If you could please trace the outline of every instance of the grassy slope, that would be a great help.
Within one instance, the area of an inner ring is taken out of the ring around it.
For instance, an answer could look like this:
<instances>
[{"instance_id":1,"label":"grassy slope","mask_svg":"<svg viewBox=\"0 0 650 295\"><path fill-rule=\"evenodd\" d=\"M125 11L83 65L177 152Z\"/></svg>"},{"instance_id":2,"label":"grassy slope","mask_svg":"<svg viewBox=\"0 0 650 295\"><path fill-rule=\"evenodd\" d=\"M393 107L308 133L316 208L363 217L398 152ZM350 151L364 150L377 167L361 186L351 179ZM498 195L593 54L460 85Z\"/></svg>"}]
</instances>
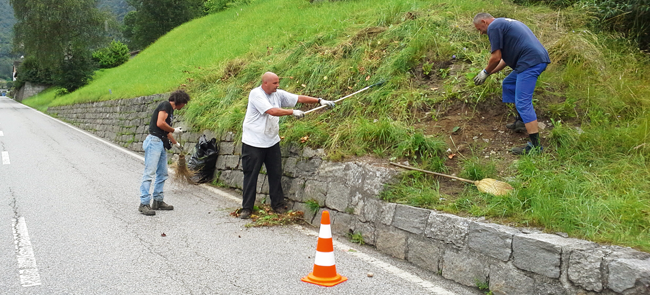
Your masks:
<instances>
[{"instance_id":1,"label":"grassy slope","mask_svg":"<svg viewBox=\"0 0 650 295\"><path fill-rule=\"evenodd\" d=\"M520 7L499 1L456 1L453 5L435 1L378 1L364 0L311 4L303 0L269 0L199 19L177 28L121 67L101 72L93 83L72 94L56 99L49 93L38 98L41 109L49 103L56 105L160 93L181 87L189 89L193 99L183 115L199 129L240 131L248 90L257 85L260 73L270 70L281 74L281 87L293 92L335 99L383 78L389 81L386 85L345 101L333 111L321 112L300 121L283 116L281 130L286 142L298 143L300 138L308 135L309 139L304 145L327 148L331 158L371 154L386 158L406 159L425 169L455 172L443 152L449 146L442 138L450 135L428 132L425 127L440 120L435 116L444 104L464 103L476 110L499 101L501 73L491 77L484 86L474 87L469 78L485 64L489 46L486 37L478 37L470 22L475 12L484 11L521 20L530 26L548 48L554 62L540 78L536 94L538 112L556 123L551 131L545 131L547 153L538 157L484 159L478 151L461 154L460 175L474 179L489 177L507 179L517 190L508 197L494 197L479 193L471 185L455 195L444 194L438 181L415 173L405 175L401 183L391 187L382 197L387 200L467 215L482 216L508 223L543 227L549 231L564 231L576 237L631 246L650 252L650 179L647 159L650 154L648 108L648 58L617 37L584 31L585 11L573 10L553 11L544 7ZM452 55L456 55L454 71L448 64ZM486 148L475 143L472 152ZM425 78L417 73L430 72Z\"/></svg>"}]
</instances>

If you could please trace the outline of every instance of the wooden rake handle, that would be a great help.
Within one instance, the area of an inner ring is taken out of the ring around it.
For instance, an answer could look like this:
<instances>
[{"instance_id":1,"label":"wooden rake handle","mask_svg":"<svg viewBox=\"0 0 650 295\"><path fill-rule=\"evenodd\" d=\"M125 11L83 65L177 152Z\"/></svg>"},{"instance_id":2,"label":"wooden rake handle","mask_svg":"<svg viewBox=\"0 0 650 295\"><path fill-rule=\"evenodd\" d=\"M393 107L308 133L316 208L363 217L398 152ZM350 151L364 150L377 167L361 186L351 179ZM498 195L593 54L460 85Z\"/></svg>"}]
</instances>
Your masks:
<instances>
[{"instance_id":1,"label":"wooden rake handle","mask_svg":"<svg viewBox=\"0 0 650 295\"><path fill-rule=\"evenodd\" d=\"M450 178L469 183L474 184L476 184L476 182L471 180L461 178L453 176L435 172L424 170L409 166L396 163L392 162L390 162L390 164L403 168L422 172L439 176Z\"/></svg>"},{"instance_id":2,"label":"wooden rake handle","mask_svg":"<svg viewBox=\"0 0 650 295\"><path fill-rule=\"evenodd\" d=\"M385 83L386 82L382 80L382 81L366 87L353 93L341 98L334 101L334 103L340 102L341 101L352 96L371 88L377 86L381 85ZM327 106L320 106L315 108L304 112L304 114L306 114L322 109L329 107Z\"/></svg>"}]
</instances>

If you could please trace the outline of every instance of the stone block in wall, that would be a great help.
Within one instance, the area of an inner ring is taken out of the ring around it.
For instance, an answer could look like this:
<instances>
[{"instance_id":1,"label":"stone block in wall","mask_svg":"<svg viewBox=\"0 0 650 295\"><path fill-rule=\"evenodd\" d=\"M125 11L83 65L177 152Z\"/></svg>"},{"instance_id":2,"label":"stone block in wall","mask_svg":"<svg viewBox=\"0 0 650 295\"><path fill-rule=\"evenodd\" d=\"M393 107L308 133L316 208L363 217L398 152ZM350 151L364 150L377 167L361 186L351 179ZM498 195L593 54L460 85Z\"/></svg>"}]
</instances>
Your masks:
<instances>
[{"instance_id":1,"label":"stone block in wall","mask_svg":"<svg viewBox=\"0 0 650 295\"><path fill-rule=\"evenodd\" d=\"M296 177L296 165L298 161L298 158L294 157L287 157L283 164L283 174L290 177Z\"/></svg>"},{"instance_id":2,"label":"stone block in wall","mask_svg":"<svg viewBox=\"0 0 650 295\"><path fill-rule=\"evenodd\" d=\"M571 252L569 262L568 273L568 277L570 281L586 290L598 292L602 291L603 287L603 275L602 271L603 259L607 253L602 249L592 249L590 250L579 250Z\"/></svg>"},{"instance_id":3,"label":"stone block in wall","mask_svg":"<svg viewBox=\"0 0 650 295\"><path fill-rule=\"evenodd\" d=\"M596 245L586 241L565 238L555 235L539 233L534 234L520 234L514 235L513 242L513 264L518 268L556 279L560 277L561 257L563 250L568 254L571 250L587 249Z\"/></svg>"},{"instance_id":4,"label":"stone block in wall","mask_svg":"<svg viewBox=\"0 0 650 295\"><path fill-rule=\"evenodd\" d=\"M425 233L426 236L452 245L457 248L461 248L465 247L469 229L469 222L467 219L453 215L432 211L429 217L428 224Z\"/></svg>"},{"instance_id":5,"label":"stone block in wall","mask_svg":"<svg viewBox=\"0 0 650 295\"><path fill-rule=\"evenodd\" d=\"M317 201L320 206L324 206L326 198L327 190L327 184L328 183L314 180L307 180L305 184L305 188L303 198L304 201L313 200Z\"/></svg>"},{"instance_id":6,"label":"stone block in wall","mask_svg":"<svg viewBox=\"0 0 650 295\"><path fill-rule=\"evenodd\" d=\"M225 169L238 169L240 164L240 157L236 155L222 155L224 156L219 156L219 158L223 157L225 161Z\"/></svg>"},{"instance_id":7,"label":"stone block in wall","mask_svg":"<svg viewBox=\"0 0 650 295\"><path fill-rule=\"evenodd\" d=\"M299 160L296 164L295 176L298 177L312 178L315 176L320 165L323 161L319 158L315 158L313 159L303 159Z\"/></svg>"},{"instance_id":8,"label":"stone block in wall","mask_svg":"<svg viewBox=\"0 0 650 295\"><path fill-rule=\"evenodd\" d=\"M313 219L315 215L315 212L310 209L305 203L299 202L295 202L293 205L292 210L295 211L300 211L304 213L303 217L305 221L306 221L311 224Z\"/></svg>"},{"instance_id":9,"label":"stone block in wall","mask_svg":"<svg viewBox=\"0 0 650 295\"><path fill-rule=\"evenodd\" d=\"M429 239L410 236L407 243L408 247L406 259L410 262L422 268L430 271L436 273L440 270L440 262L442 259L444 252L444 245L440 244Z\"/></svg>"},{"instance_id":10,"label":"stone block in wall","mask_svg":"<svg viewBox=\"0 0 650 295\"><path fill-rule=\"evenodd\" d=\"M490 265L489 284L489 288L493 293L495 295L505 295L528 294L534 294L535 287L535 283L534 279L528 276L522 271L508 263L498 263Z\"/></svg>"},{"instance_id":11,"label":"stone block in wall","mask_svg":"<svg viewBox=\"0 0 650 295\"><path fill-rule=\"evenodd\" d=\"M365 172L363 166L357 163L353 162L349 162L345 164L344 173L343 175L347 185L353 188L362 188L363 184L363 180L365 175Z\"/></svg>"},{"instance_id":12,"label":"stone block in wall","mask_svg":"<svg viewBox=\"0 0 650 295\"><path fill-rule=\"evenodd\" d=\"M504 261L509 261L512 251L512 241L514 234L521 233L517 230L510 227L489 223L469 222L468 243L469 248L479 253Z\"/></svg>"},{"instance_id":13,"label":"stone block in wall","mask_svg":"<svg viewBox=\"0 0 650 295\"><path fill-rule=\"evenodd\" d=\"M419 208L414 207L400 204L397 204L395 210L392 226L399 228L417 235L423 234L426 227L427 222L431 213L431 210Z\"/></svg>"},{"instance_id":14,"label":"stone block in wall","mask_svg":"<svg viewBox=\"0 0 650 295\"><path fill-rule=\"evenodd\" d=\"M232 142L234 139L234 133L232 132L225 132L221 137L221 141ZM209 137L211 136L207 136L210 138L214 137L215 136Z\"/></svg>"},{"instance_id":15,"label":"stone block in wall","mask_svg":"<svg viewBox=\"0 0 650 295\"><path fill-rule=\"evenodd\" d=\"M283 176L281 181L283 190L285 197L291 200L295 201L304 202L303 197L305 185L305 180L300 178L292 178Z\"/></svg>"},{"instance_id":16,"label":"stone block in wall","mask_svg":"<svg viewBox=\"0 0 650 295\"><path fill-rule=\"evenodd\" d=\"M313 149L309 147L305 147L302 152L302 157L305 158L325 158L326 156L324 149Z\"/></svg>"},{"instance_id":17,"label":"stone block in wall","mask_svg":"<svg viewBox=\"0 0 650 295\"><path fill-rule=\"evenodd\" d=\"M397 258L405 259L406 255L407 239L407 233L401 230L390 227L384 226L378 226L376 230L377 239L376 244L377 249L382 252L390 255Z\"/></svg>"},{"instance_id":18,"label":"stone block in wall","mask_svg":"<svg viewBox=\"0 0 650 295\"><path fill-rule=\"evenodd\" d=\"M482 257L470 251L457 251L450 248L445 250L443 257L442 268L442 276L446 278L467 286L476 286L477 282L482 283L488 282L489 268L489 263Z\"/></svg>"},{"instance_id":19,"label":"stone block in wall","mask_svg":"<svg viewBox=\"0 0 650 295\"><path fill-rule=\"evenodd\" d=\"M325 206L332 209L343 212L347 209L350 202L350 188L343 183L337 182L329 182L329 188L326 195Z\"/></svg>"},{"instance_id":20,"label":"stone block in wall","mask_svg":"<svg viewBox=\"0 0 650 295\"><path fill-rule=\"evenodd\" d=\"M620 259L615 259L608 264L608 269L609 273L608 278L608 288L618 293L629 292L628 294L639 294L641 295L650 294L650 259L641 260L639 259L628 259L622 258Z\"/></svg>"},{"instance_id":21,"label":"stone block in wall","mask_svg":"<svg viewBox=\"0 0 650 295\"><path fill-rule=\"evenodd\" d=\"M374 224L369 222L362 222L358 220L355 224L354 232L361 233L361 234L365 243L371 245L376 245L376 228Z\"/></svg>"},{"instance_id":22,"label":"stone block in wall","mask_svg":"<svg viewBox=\"0 0 650 295\"><path fill-rule=\"evenodd\" d=\"M225 155L229 154L232 155L234 151L234 143L230 142L220 142L219 145L219 154L221 155Z\"/></svg>"},{"instance_id":23,"label":"stone block in wall","mask_svg":"<svg viewBox=\"0 0 650 295\"><path fill-rule=\"evenodd\" d=\"M383 191L386 184L391 183L395 181L395 177L398 173L397 171L383 167L368 165L364 167L364 174L363 190L366 197L372 197L377 196Z\"/></svg>"},{"instance_id":24,"label":"stone block in wall","mask_svg":"<svg viewBox=\"0 0 650 295\"><path fill-rule=\"evenodd\" d=\"M355 227L356 217L350 214L339 212L337 212L334 216L331 221L331 229L333 233L341 235L347 235L350 231L354 231Z\"/></svg>"},{"instance_id":25,"label":"stone block in wall","mask_svg":"<svg viewBox=\"0 0 650 295\"><path fill-rule=\"evenodd\" d=\"M241 155L242 153L242 142L240 141L241 142L237 142L236 141L234 150L233 154L236 155Z\"/></svg>"},{"instance_id":26,"label":"stone block in wall","mask_svg":"<svg viewBox=\"0 0 650 295\"><path fill-rule=\"evenodd\" d=\"M345 174L346 163L340 163L334 162L324 161L319 168L318 174L319 178L323 179L327 179L329 181L334 181L345 182L346 179Z\"/></svg>"},{"instance_id":27,"label":"stone block in wall","mask_svg":"<svg viewBox=\"0 0 650 295\"><path fill-rule=\"evenodd\" d=\"M383 224L388 225L392 224L397 204L384 202L380 200L373 198L367 198L364 205L363 210L363 215L366 220L371 222Z\"/></svg>"},{"instance_id":28,"label":"stone block in wall","mask_svg":"<svg viewBox=\"0 0 650 295\"><path fill-rule=\"evenodd\" d=\"M242 189L243 187L243 180L244 176L242 171L238 170L226 170L221 173L219 177L219 181L220 181L228 185L228 186L237 188Z\"/></svg>"}]
</instances>

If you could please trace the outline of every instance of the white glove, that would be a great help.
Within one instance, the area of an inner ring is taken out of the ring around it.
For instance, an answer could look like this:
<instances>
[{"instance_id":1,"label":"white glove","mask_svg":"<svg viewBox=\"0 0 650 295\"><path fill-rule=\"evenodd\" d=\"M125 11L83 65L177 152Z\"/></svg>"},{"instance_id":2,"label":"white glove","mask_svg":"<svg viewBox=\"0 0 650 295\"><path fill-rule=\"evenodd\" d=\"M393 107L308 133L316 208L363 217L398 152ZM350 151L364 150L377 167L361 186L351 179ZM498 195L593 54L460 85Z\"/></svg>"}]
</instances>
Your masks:
<instances>
[{"instance_id":1,"label":"white glove","mask_svg":"<svg viewBox=\"0 0 650 295\"><path fill-rule=\"evenodd\" d=\"M177 151L181 152L183 149L180 143L178 141L177 143L173 145L173 149L177 150Z\"/></svg>"},{"instance_id":2,"label":"white glove","mask_svg":"<svg viewBox=\"0 0 650 295\"><path fill-rule=\"evenodd\" d=\"M323 106L328 106L329 108L333 108L335 107L335 103L333 101L329 101L321 98L319 98L319 103Z\"/></svg>"},{"instance_id":3,"label":"white glove","mask_svg":"<svg viewBox=\"0 0 650 295\"><path fill-rule=\"evenodd\" d=\"M293 110L293 116L295 116L297 118L303 118L305 114L303 111L299 110Z\"/></svg>"},{"instance_id":4,"label":"white glove","mask_svg":"<svg viewBox=\"0 0 650 295\"><path fill-rule=\"evenodd\" d=\"M484 69L473 79L476 86L483 84L487 78L490 74Z\"/></svg>"},{"instance_id":5,"label":"white glove","mask_svg":"<svg viewBox=\"0 0 650 295\"><path fill-rule=\"evenodd\" d=\"M177 127L179 128L175 128L173 132L174 133L181 133L186 132L181 128L183 127Z\"/></svg>"}]
</instances>

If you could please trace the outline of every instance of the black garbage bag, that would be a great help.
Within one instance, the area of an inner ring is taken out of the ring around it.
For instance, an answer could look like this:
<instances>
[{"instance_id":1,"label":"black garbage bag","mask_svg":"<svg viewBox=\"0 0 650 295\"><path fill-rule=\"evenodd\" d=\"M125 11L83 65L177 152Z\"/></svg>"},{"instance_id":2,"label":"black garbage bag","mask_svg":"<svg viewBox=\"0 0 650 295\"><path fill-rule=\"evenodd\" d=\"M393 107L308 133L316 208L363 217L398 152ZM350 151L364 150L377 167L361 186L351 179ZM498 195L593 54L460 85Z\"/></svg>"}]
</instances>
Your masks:
<instances>
[{"instance_id":1,"label":"black garbage bag","mask_svg":"<svg viewBox=\"0 0 650 295\"><path fill-rule=\"evenodd\" d=\"M218 147L216 144L216 137L208 141L206 135L201 135L195 147L192 155L188 162L188 169L197 173L197 174L191 179L197 183L203 183L211 181L214 175L218 153Z\"/></svg>"}]
</instances>

